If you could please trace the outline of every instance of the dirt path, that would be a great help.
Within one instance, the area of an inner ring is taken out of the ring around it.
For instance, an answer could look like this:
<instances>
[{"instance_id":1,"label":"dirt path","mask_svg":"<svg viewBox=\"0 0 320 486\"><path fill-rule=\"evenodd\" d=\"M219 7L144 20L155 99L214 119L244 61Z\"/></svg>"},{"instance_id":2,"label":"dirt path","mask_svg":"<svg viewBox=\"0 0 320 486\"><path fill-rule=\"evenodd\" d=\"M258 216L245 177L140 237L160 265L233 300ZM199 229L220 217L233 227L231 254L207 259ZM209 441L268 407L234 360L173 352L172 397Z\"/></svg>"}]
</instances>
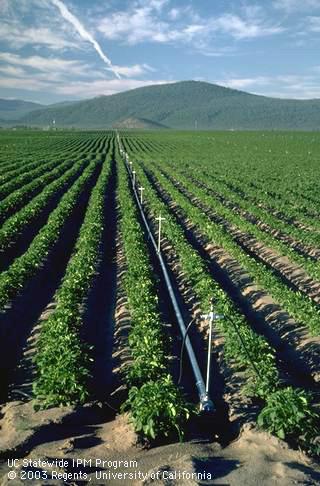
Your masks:
<instances>
[{"instance_id":1,"label":"dirt path","mask_svg":"<svg viewBox=\"0 0 320 486\"><path fill-rule=\"evenodd\" d=\"M302 255L310 257L316 261L320 259L320 249L313 247L310 245L306 245L302 242L295 239L291 236L277 229L272 227L261 220L256 216L243 208L237 203L228 199L224 196L203 183L198 181L192 176L184 174L193 184L205 190L208 194L212 194L216 198L225 206L238 214L247 221L258 226L261 230L288 245Z\"/></svg>"},{"instance_id":2,"label":"dirt path","mask_svg":"<svg viewBox=\"0 0 320 486\"><path fill-rule=\"evenodd\" d=\"M44 412L33 412L32 403L24 404L13 402L2 409L4 416L0 421L1 432L0 451L1 461L0 465L1 485L19 486L23 484L46 485L83 485L90 484L99 485L108 484L116 486L139 485L191 485L204 484L237 486L241 485L252 486L259 484L269 486L318 485L320 481L320 467L298 451L290 450L286 444L264 432L259 431L248 424L237 439L224 448L217 443L196 442L174 443L143 450L137 443L137 439L126 416L118 416L113 420L109 420L102 408L91 406L76 410L59 408ZM64 464L49 466L48 462L23 465L23 460L46 461L63 460ZM19 479L20 474L24 477L27 473L40 475L43 479L47 474L48 479L23 481ZM8 458L19 458L17 468L9 467ZM12 481L8 479L8 471L14 471L18 477ZM68 479L56 479L58 473L70 475ZM89 461L76 467L76 459L85 459ZM132 473L131 478L120 477L121 473ZM119 474L117 479L111 475ZM81 472L82 479L78 479Z\"/></svg>"},{"instance_id":3,"label":"dirt path","mask_svg":"<svg viewBox=\"0 0 320 486\"><path fill-rule=\"evenodd\" d=\"M275 250L267 246L262 242L258 240L253 236L241 230L226 220L221 216L216 214L191 193L180 183L168 176L168 178L181 193L186 196L196 206L214 222L223 226L229 233L235 241L241 247L257 260L262 262L279 273L283 279L290 286L302 292L311 298L315 303L320 304L320 283L309 276L307 272L300 266L289 260L289 258L280 254ZM151 176L154 181L156 180Z\"/></svg>"},{"instance_id":4,"label":"dirt path","mask_svg":"<svg viewBox=\"0 0 320 486\"><path fill-rule=\"evenodd\" d=\"M222 248L211 243L199 230L196 225L187 219L177 205L159 184L153 185L158 194L168 205L183 229L188 240L206 260L211 268L213 275L218 278L223 286L235 301L242 307L250 322L254 322L258 330L266 336L270 343L277 351L281 360L287 363L290 370L297 374L301 374L304 381L310 376L314 382L320 382L319 337L311 337L306 329L293 320L274 300L266 291L255 284L243 268Z\"/></svg>"}]
</instances>

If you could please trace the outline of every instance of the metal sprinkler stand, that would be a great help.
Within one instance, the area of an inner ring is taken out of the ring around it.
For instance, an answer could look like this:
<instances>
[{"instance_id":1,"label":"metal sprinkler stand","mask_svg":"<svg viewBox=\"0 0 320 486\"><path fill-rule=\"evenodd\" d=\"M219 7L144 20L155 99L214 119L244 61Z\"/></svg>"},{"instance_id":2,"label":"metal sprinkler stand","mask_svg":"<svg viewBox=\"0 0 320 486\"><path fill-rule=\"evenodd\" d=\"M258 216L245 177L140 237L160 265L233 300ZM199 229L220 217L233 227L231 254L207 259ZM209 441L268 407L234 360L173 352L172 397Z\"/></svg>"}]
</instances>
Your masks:
<instances>
[{"instance_id":1,"label":"metal sprinkler stand","mask_svg":"<svg viewBox=\"0 0 320 486\"><path fill-rule=\"evenodd\" d=\"M144 187L140 186L138 189L140 193L140 202L142 206L143 203L143 192L145 189Z\"/></svg>"},{"instance_id":2,"label":"metal sprinkler stand","mask_svg":"<svg viewBox=\"0 0 320 486\"><path fill-rule=\"evenodd\" d=\"M208 314L202 315L201 314L201 318L205 320L209 320L210 325L209 328L209 335L208 352L207 361L206 384L206 392L209 396L210 383L211 375L211 368L212 346L212 338L213 322L222 319L224 319L224 315L220 314L216 314L214 311L214 301L212 298L211 303L210 311Z\"/></svg>"},{"instance_id":3,"label":"metal sprinkler stand","mask_svg":"<svg viewBox=\"0 0 320 486\"><path fill-rule=\"evenodd\" d=\"M165 218L161 216L161 212L159 216L155 219L159 222L158 231L158 242L157 249L158 253L160 253L161 245L161 237L162 221L165 221Z\"/></svg>"}]
</instances>

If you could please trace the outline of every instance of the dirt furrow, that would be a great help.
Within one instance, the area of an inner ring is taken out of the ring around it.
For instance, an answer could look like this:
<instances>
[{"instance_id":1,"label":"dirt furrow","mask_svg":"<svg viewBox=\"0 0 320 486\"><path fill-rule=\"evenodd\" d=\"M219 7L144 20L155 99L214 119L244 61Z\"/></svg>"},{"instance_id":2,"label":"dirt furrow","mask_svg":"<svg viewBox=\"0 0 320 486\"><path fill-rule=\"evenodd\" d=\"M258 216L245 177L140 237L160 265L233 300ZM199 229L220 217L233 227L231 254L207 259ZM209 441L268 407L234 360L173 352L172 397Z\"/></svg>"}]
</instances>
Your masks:
<instances>
[{"instance_id":1,"label":"dirt furrow","mask_svg":"<svg viewBox=\"0 0 320 486\"><path fill-rule=\"evenodd\" d=\"M261 261L277 271L281 276L289 285L302 292L312 299L315 303L320 304L320 282L312 279L302 267L291 262L288 257L282 255L271 248L265 245L254 237L242 231L230 223L222 217L213 213L211 209L204 205L201 201L188 191L178 182L170 178L175 187L191 201L196 206L213 221L223 226L235 240L238 244L257 259Z\"/></svg>"},{"instance_id":2,"label":"dirt furrow","mask_svg":"<svg viewBox=\"0 0 320 486\"><path fill-rule=\"evenodd\" d=\"M249 202L254 204L258 206L258 207L267 211L280 220L290 225L292 225L299 229L315 233L320 233L318 229L308 225L294 218L290 217L281 211L280 211L269 205L265 202L258 200L247 194L247 193L227 182L223 182L230 190Z\"/></svg>"},{"instance_id":3,"label":"dirt furrow","mask_svg":"<svg viewBox=\"0 0 320 486\"><path fill-rule=\"evenodd\" d=\"M196 225L187 219L177 205L157 183L157 189L162 198L169 206L172 212L185 230L190 241L210 264L212 273L221 283L235 301L241 307L256 330L265 336L277 352L279 360L289 369L291 374L296 376L298 380L313 387L312 383L320 382L320 337L310 337L306 328L291 318L267 292L258 286L254 282L244 269L222 248L213 244L200 232Z\"/></svg>"},{"instance_id":4,"label":"dirt furrow","mask_svg":"<svg viewBox=\"0 0 320 486\"><path fill-rule=\"evenodd\" d=\"M207 432L217 436L220 442L225 444L237 435L244 424L253 423L258 412L258 407L252 401L241 394L241 386L246 382L242 373L231 368L224 359L223 348L224 338L218 330L214 329L213 333L212 376L210 394L217 410L213 424L207 424ZM162 238L161 251L167 265L175 293L186 324L194 318L195 322L189 331L189 335L201 369L205 378L208 340L208 322L201 319L200 315L209 310L210 302L207 309L202 309L190 284L181 267L174 248L166 238ZM190 389L190 385L195 386L191 367L185 352L183 363L182 385ZM145 211L155 235L156 229L152 222L153 218L146 205ZM182 341L180 333L177 328L174 332L178 336L179 348L181 348Z\"/></svg>"},{"instance_id":5,"label":"dirt furrow","mask_svg":"<svg viewBox=\"0 0 320 486\"><path fill-rule=\"evenodd\" d=\"M265 223L251 213L243 209L237 204L229 200L228 199L209 187L205 184L196 180L195 178L188 176L189 179L197 186L202 188L215 197L225 206L238 214L249 222L258 226L259 228L292 248L300 254L314 259L315 261L320 260L320 249L305 244L274 228Z\"/></svg>"}]
</instances>

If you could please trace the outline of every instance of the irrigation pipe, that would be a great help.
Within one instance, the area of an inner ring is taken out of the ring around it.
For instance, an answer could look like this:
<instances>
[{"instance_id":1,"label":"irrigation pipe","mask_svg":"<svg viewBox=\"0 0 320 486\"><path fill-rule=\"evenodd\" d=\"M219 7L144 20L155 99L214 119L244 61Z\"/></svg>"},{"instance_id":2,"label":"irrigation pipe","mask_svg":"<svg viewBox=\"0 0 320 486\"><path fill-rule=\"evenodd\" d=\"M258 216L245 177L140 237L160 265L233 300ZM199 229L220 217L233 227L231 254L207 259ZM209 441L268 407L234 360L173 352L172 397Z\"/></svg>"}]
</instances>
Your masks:
<instances>
[{"instance_id":1,"label":"irrigation pipe","mask_svg":"<svg viewBox=\"0 0 320 486\"><path fill-rule=\"evenodd\" d=\"M185 335L184 335L182 344L181 348L180 357L180 367L179 374L178 385L180 385L182 379L183 371L183 358L185 346L186 337L187 337L189 330L191 326L195 320L195 318L193 318L189 323L186 329Z\"/></svg>"},{"instance_id":2,"label":"irrigation pipe","mask_svg":"<svg viewBox=\"0 0 320 486\"><path fill-rule=\"evenodd\" d=\"M194 376L199 397L200 405L200 411L212 413L215 409L214 405L208 393L207 393L205 384L201 374L200 368L198 363L189 337L182 316L178 303L176 299L170 278L163 258L160 251L158 251L157 244L152 233L143 210L132 176L127 160L125 156L125 164L131 181L134 194L143 221L152 244L158 257L169 294L180 329L182 335L185 342L185 346L187 351ZM122 154L123 150L119 152ZM119 146L121 148L120 143Z\"/></svg>"}]
</instances>

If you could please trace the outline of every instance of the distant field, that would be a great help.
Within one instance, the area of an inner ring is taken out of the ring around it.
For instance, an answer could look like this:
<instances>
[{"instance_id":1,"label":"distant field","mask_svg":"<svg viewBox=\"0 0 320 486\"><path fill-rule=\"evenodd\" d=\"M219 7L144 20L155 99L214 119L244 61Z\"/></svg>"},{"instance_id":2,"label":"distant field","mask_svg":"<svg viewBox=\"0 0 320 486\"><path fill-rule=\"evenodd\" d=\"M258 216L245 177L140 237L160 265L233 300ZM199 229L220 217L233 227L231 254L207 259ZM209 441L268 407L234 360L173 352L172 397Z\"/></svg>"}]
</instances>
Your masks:
<instances>
[{"instance_id":1,"label":"distant field","mask_svg":"<svg viewBox=\"0 0 320 486\"><path fill-rule=\"evenodd\" d=\"M194 318L195 322L190 335L201 370L205 376L209 323L199 317L209 311L212 298L215 312L225 317L213 323L213 374L210 393L223 423L228 423L228 409L237 419L251 416L263 428L313 454L320 451L317 435L319 393L315 393L320 381L320 138L318 133L133 131L68 132L8 131L0 132L0 364L2 401L33 400L42 408L97 400L126 405L137 431L150 440L186 430L189 416L198 400L192 374L185 356L183 379L179 385L181 338L157 258L146 233L131 185L134 179L138 195L143 191L143 210L156 239L158 228L157 217L163 216L161 248L186 325ZM120 394L113 392L124 384Z\"/></svg>"}]
</instances>

